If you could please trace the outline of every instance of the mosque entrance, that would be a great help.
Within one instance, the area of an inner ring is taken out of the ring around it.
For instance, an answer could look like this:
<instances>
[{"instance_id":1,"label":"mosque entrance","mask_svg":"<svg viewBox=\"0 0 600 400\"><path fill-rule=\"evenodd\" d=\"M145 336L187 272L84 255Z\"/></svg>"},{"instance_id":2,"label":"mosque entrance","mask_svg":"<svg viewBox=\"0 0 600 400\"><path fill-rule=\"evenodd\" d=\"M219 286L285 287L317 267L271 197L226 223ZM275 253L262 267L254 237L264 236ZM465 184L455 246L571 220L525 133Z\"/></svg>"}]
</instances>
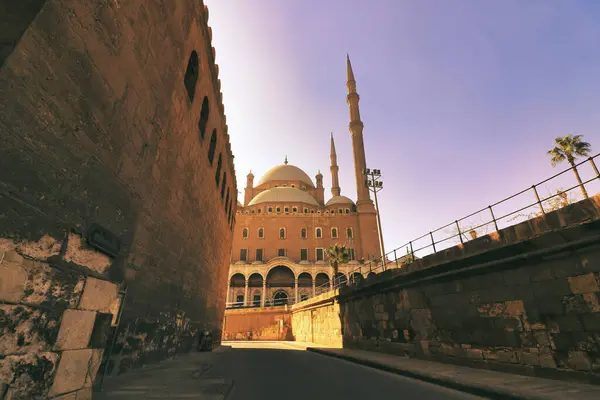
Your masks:
<instances>
[{"instance_id":1,"label":"mosque entrance","mask_svg":"<svg viewBox=\"0 0 600 400\"><path fill-rule=\"evenodd\" d=\"M287 305L289 301L289 298L287 294L283 291L278 291L280 292L275 293L273 297L273 304L276 306Z\"/></svg>"}]
</instances>

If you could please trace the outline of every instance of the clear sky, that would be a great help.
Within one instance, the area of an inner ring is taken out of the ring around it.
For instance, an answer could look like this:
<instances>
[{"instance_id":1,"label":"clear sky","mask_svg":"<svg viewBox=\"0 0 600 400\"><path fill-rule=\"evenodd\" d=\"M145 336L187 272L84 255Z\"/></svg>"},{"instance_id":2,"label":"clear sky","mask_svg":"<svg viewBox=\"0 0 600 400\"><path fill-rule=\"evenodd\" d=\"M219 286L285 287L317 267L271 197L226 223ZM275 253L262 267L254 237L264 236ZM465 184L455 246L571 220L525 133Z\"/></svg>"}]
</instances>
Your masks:
<instances>
[{"instance_id":1,"label":"clear sky","mask_svg":"<svg viewBox=\"0 0 600 400\"><path fill-rule=\"evenodd\" d=\"M554 137L573 132L583 134L595 154L600 148L600 0L206 0L209 10L231 140L241 202L247 174L251 169L257 180L270 168L287 159L313 177L321 170L326 186L326 197L330 196L329 135L333 131L336 142L342 194L356 199L345 83L345 57L350 53L359 92L368 167L382 169L385 189L379 193L385 245L387 251L532 185L567 167L551 168L546 151L552 147ZM540 195L575 183L571 173L563 181L542 186ZM590 166L581 173L591 178ZM520 205L532 199L530 192ZM475 221L487 220L486 214Z\"/></svg>"}]
</instances>

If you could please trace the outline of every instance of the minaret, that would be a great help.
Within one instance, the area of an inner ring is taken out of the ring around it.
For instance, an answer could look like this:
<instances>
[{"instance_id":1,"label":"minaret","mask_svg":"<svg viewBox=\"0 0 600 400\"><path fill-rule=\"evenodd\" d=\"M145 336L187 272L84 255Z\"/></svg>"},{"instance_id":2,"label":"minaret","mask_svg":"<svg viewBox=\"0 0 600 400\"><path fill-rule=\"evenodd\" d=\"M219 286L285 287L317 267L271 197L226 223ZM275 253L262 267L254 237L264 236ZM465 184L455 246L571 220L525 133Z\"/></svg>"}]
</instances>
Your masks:
<instances>
[{"instance_id":1,"label":"minaret","mask_svg":"<svg viewBox=\"0 0 600 400\"><path fill-rule=\"evenodd\" d=\"M332 196L340 196L341 192L338 175L339 168L337 164L337 158L334 141L333 135L331 132L330 158L331 165L330 169L332 177L332 189L331 187Z\"/></svg>"},{"instance_id":2,"label":"minaret","mask_svg":"<svg viewBox=\"0 0 600 400\"><path fill-rule=\"evenodd\" d=\"M247 182L245 190L244 205L245 206L247 206L250 201L252 200L253 196L253 182L254 176L251 171L250 172L247 176Z\"/></svg>"},{"instance_id":3,"label":"minaret","mask_svg":"<svg viewBox=\"0 0 600 400\"><path fill-rule=\"evenodd\" d=\"M356 90L356 83L348 54L347 57L347 87L348 89L347 102L349 106L350 118L349 129L351 134L357 190L357 206L364 204L368 204L372 206L372 202L370 198L370 193L364 182L366 178L362 171L366 168L366 161L363 138L363 124L360 118L359 103L359 96Z\"/></svg>"}]
</instances>

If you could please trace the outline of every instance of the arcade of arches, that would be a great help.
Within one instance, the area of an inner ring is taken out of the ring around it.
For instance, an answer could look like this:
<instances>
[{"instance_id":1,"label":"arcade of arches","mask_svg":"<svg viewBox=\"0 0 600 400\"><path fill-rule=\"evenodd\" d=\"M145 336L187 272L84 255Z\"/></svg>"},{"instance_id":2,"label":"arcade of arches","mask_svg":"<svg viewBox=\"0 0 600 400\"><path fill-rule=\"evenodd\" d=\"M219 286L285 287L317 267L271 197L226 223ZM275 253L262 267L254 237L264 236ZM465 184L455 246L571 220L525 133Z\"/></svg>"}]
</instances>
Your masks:
<instances>
[{"instance_id":1,"label":"arcade of arches","mask_svg":"<svg viewBox=\"0 0 600 400\"><path fill-rule=\"evenodd\" d=\"M250 272L241 268L232 270L228 281L227 300L227 307L239 307L250 306L254 307L277 306L296 303L317 295L329 289L333 283L333 274L330 267L324 265L309 271L303 264L300 269L293 266L280 265L268 266L264 265L257 269ZM367 274L356 272L356 265L340 266L340 271L335 278L335 282L344 282L350 279L356 280L366 278Z\"/></svg>"}]
</instances>

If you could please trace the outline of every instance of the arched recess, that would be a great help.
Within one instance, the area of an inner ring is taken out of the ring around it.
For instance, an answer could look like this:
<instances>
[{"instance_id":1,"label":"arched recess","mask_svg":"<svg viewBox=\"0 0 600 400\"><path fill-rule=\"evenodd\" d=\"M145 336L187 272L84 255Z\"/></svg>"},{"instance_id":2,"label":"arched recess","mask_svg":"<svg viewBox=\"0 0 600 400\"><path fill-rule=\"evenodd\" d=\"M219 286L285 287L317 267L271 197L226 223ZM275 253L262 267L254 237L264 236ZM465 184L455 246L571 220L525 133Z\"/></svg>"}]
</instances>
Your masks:
<instances>
[{"instance_id":1,"label":"arched recess","mask_svg":"<svg viewBox=\"0 0 600 400\"><path fill-rule=\"evenodd\" d=\"M352 283L356 283L360 282L363 278L363 275L358 272L353 272L350 279Z\"/></svg>"},{"instance_id":2,"label":"arched recess","mask_svg":"<svg viewBox=\"0 0 600 400\"><path fill-rule=\"evenodd\" d=\"M220 183L221 179L222 159L222 153L220 153L218 158L216 170L215 177L216 186L218 187Z\"/></svg>"},{"instance_id":3,"label":"arched recess","mask_svg":"<svg viewBox=\"0 0 600 400\"><path fill-rule=\"evenodd\" d=\"M250 289L250 296L249 300L252 306L256 307L260 307L261 301L262 296L263 278L259 273L254 273L250 275L248 281L248 285Z\"/></svg>"},{"instance_id":4,"label":"arched recess","mask_svg":"<svg viewBox=\"0 0 600 400\"><path fill-rule=\"evenodd\" d=\"M212 133L209 147L208 152L208 159L211 166L213 165L214 158L216 149L217 139L217 132L215 128Z\"/></svg>"},{"instance_id":5,"label":"arched recess","mask_svg":"<svg viewBox=\"0 0 600 400\"><path fill-rule=\"evenodd\" d=\"M190 103L193 103L195 92L197 82L199 74L199 61L197 52L195 50L191 52L188 63L184 77L184 84Z\"/></svg>"},{"instance_id":6,"label":"arched recess","mask_svg":"<svg viewBox=\"0 0 600 400\"><path fill-rule=\"evenodd\" d=\"M209 107L209 101L207 96L205 96L203 100L200 116L199 122L198 123L199 133L201 141L204 140L206 129L208 123L210 110Z\"/></svg>"},{"instance_id":7,"label":"arched recess","mask_svg":"<svg viewBox=\"0 0 600 400\"><path fill-rule=\"evenodd\" d=\"M335 275L334 280L334 287L340 285L347 283L347 278L345 274L340 272L339 272Z\"/></svg>"},{"instance_id":8,"label":"arched recess","mask_svg":"<svg viewBox=\"0 0 600 400\"><path fill-rule=\"evenodd\" d=\"M240 273L233 274L230 280L230 287L245 287L245 279L244 275Z\"/></svg>"},{"instance_id":9,"label":"arched recess","mask_svg":"<svg viewBox=\"0 0 600 400\"><path fill-rule=\"evenodd\" d=\"M282 287L294 287L294 273L288 266L278 265L269 271L266 279L266 283L267 287L273 288Z\"/></svg>"},{"instance_id":10,"label":"arched recess","mask_svg":"<svg viewBox=\"0 0 600 400\"><path fill-rule=\"evenodd\" d=\"M312 287L312 276L307 272L302 272L298 277L298 287Z\"/></svg>"},{"instance_id":11,"label":"arched recess","mask_svg":"<svg viewBox=\"0 0 600 400\"><path fill-rule=\"evenodd\" d=\"M285 305L289 303L289 299L288 295L285 291L281 290L274 293L273 298L273 304L274 306L278 306Z\"/></svg>"},{"instance_id":12,"label":"arched recess","mask_svg":"<svg viewBox=\"0 0 600 400\"><path fill-rule=\"evenodd\" d=\"M377 275L375 272L370 272L367 276L367 278L371 278Z\"/></svg>"},{"instance_id":13,"label":"arched recess","mask_svg":"<svg viewBox=\"0 0 600 400\"><path fill-rule=\"evenodd\" d=\"M318 273L315 278L315 286L318 287L330 287L330 281L329 276L325 273Z\"/></svg>"}]
</instances>

